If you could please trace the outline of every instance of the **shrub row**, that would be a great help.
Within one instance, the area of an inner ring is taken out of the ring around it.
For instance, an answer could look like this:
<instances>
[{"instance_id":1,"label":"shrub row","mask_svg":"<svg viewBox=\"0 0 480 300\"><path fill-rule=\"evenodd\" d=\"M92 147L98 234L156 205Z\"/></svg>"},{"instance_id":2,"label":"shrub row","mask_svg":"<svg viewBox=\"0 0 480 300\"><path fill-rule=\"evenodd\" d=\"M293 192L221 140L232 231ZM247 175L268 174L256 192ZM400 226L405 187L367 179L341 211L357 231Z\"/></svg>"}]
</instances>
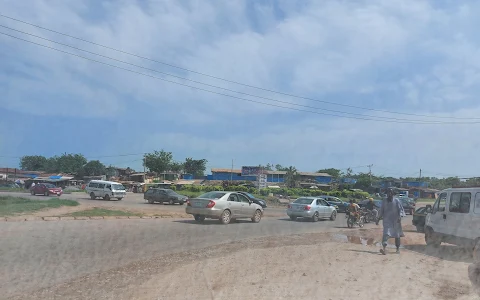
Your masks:
<instances>
[{"instance_id":1,"label":"shrub row","mask_svg":"<svg viewBox=\"0 0 480 300\"><path fill-rule=\"evenodd\" d=\"M292 197L309 196L318 196L325 195L337 197L348 198L354 198L358 199L367 197L370 195L366 192L357 192L346 190L324 191L316 189L288 188L267 188L259 190L262 196L267 196L270 194L288 196ZM225 189L221 186L198 186L192 185L190 186L177 187L177 190L182 190L192 192L201 192L218 191L222 191ZM248 192L254 194L258 194L258 189L241 186L231 186L226 190L235 191L239 191Z\"/></svg>"}]
</instances>

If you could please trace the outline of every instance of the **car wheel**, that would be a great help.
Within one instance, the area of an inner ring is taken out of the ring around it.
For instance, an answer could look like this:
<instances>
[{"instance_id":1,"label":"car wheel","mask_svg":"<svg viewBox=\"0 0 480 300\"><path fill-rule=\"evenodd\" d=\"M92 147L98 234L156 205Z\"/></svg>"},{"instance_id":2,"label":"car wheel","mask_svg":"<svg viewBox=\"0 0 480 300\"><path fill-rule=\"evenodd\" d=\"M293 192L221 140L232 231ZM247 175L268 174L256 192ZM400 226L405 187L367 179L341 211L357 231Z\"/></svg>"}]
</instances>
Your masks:
<instances>
[{"instance_id":1,"label":"car wheel","mask_svg":"<svg viewBox=\"0 0 480 300\"><path fill-rule=\"evenodd\" d=\"M44 196L49 196L49 192L47 190L44 194Z\"/></svg>"},{"instance_id":2,"label":"car wheel","mask_svg":"<svg viewBox=\"0 0 480 300\"><path fill-rule=\"evenodd\" d=\"M252 222L257 223L259 223L262 217L262 214L260 210L256 210L255 215L251 218Z\"/></svg>"},{"instance_id":3,"label":"car wheel","mask_svg":"<svg viewBox=\"0 0 480 300\"><path fill-rule=\"evenodd\" d=\"M122 200L122 198L117 198L118 201Z\"/></svg>"},{"instance_id":4,"label":"car wheel","mask_svg":"<svg viewBox=\"0 0 480 300\"><path fill-rule=\"evenodd\" d=\"M184 205L184 202L179 202L179 205Z\"/></svg>"},{"instance_id":5,"label":"car wheel","mask_svg":"<svg viewBox=\"0 0 480 300\"><path fill-rule=\"evenodd\" d=\"M198 215L194 215L194 217L195 221L200 223L204 222L205 218L205 216Z\"/></svg>"},{"instance_id":6,"label":"car wheel","mask_svg":"<svg viewBox=\"0 0 480 300\"><path fill-rule=\"evenodd\" d=\"M228 210L224 210L220 218L220 222L225 225L229 224L231 220L231 212Z\"/></svg>"},{"instance_id":7,"label":"car wheel","mask_svg":"<svg viewBox=\"0 0 480 300\"><path fill-rule=\"evenodd\" d=\"M95 200L96 198L94 193L92 192L91 191L90 196L91 200Z\"/></svg>"},{"instance_id":8,"label":"car wheel","mask_svg":"<svg viewBox=\"0 0 480 300\"><path fill-rule=\"evenodd\" d=\"M35 195L35 193L32 189L31 194L31 195Z\"/></svg>"},{"instance_id":9,"label":"car wheel","mask_svg":"<svg viewBox=\"0 0 480 300\"><path fill-rule=\"evenodd\" d=\"M428 246L433 247L437 247L441 245L441 240L435 235L434 231L430 228L428 228L425 232L425 241L427 245Z\"/></svg>"},{"instance_id":10,"label":"car wheel","mask_svg":"<svg viewBox=\"0 0 480 300\"><path fill-rule=\"evenodd\" d=\"M333 211L331 215L330 220L333 221L335 220L337 215L336 211Z\"/></svg>"},{"instance_id":11,"label":"car wheel","mask_svg":"<svg viewBox=\"0 0 480 300\"><path fill-rule=\"evenodd\" d=\"M168 205L173 205L174 203L174 202L171 198L168 203L170 204Z\"/></svg>"},{"instance_id":12,"label":"car wheel","mask_svg":"<svg viewBox=\"0 0 480 300\"><path fill-rule=\"evenodd\" d=\"M298 217L290 216L290 220L293 221L295 221L297 218Z\"/></svg>"},{"instance_id":13,"label":"car wheel","mask_svg":"<svg viewBox=\"0 0 480 300\"><path fill-rule=\"evenodd\" d=\"M313 216L312 217L312 221L315 222L319 221L319 216L318 212L315 212Z\"/></svg>"},{"instance_id":14,"label":"car wheel","mask_svg":"<svg viewBox=\"0 0 480 300\"><path fill-rule=\"evenodd\" d=\"M110 199L110 197L107 193L104 197L104 200L109 201Z\"/></svg>"}]
</instances>

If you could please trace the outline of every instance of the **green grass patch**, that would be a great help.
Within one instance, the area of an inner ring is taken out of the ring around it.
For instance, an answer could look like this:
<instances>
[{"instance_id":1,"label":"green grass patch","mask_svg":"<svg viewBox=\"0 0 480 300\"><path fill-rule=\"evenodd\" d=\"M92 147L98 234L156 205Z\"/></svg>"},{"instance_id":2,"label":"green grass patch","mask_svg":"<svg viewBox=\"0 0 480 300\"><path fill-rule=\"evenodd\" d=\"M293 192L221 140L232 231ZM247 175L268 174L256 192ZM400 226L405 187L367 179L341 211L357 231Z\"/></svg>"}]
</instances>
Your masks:
<instances>
[{"instance_id":1,"label":"green grass patch","mask_svg":"<svg viewBox=\"0 0 480 300\"><path fill-rule=\"evenodd\" d=\"M25 193L29 192L28 190L21 188L12 188L4 187L0 187L0 192L25 192Z\"/></svg>"},{"instance_id":2,"label":"green grass patch","mask_svg":"<svg viewBox=\"0 0 480 300\"><path fill-rule=\"evenodd\" d=\"M79 204L77 201L61 199L56 198L52 198L48 200L35 200L17 197L9 196L0 196L0 216L8 216L20 214L25 214L35 212L43 209L52 208L56 208L64 206L78 206Z\"/></svg>"},{"instance_id":3,"label":"green grass patch","mask_svg":"<svg viewBox=\"0 0 480 300\"><path fill-rule=\"evenodd\" d=\"M143 214L126 211L116 210L112 210L103 208L99 208L95 207L96 208L80 211L74 212L67 214L63 215L66 216L78 217L82 216L86 217L105 216L143 216Z\"/></svg>"}]
</instances>

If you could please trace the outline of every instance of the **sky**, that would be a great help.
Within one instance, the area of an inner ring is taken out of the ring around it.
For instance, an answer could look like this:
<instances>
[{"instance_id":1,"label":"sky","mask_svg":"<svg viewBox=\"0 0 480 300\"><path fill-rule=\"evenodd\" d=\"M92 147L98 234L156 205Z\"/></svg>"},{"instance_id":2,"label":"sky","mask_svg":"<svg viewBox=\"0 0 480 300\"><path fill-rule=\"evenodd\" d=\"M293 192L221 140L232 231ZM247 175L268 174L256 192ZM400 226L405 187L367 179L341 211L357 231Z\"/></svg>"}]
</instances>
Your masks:
<instances>
[{"instance_id":1,"label":"sky","mask_svg":"<svg viewBox=\"0 0 480 300\"><path fill-rule=\"evenodd\" d=\"M64 153L81 153L90 159L99 159L106 164L141 169L142 153L163 149L172 152L176 160L182 161L187 157L208 159L208 169L235 167L263 164L291 165L302 171L314 171L324 168L352 168L356 172L367 172L370 164L374 173L389 176L418 176L421 168L423 176L479 176L476 154L480 148L476 134L480 128L480 37L475 29L479 27L480 2L468 1L371 0L366 1L250 0L218 1L214 0L110 1L37 0L33 1L3 0L0 6L0 78L0 167L18 167L19 157L26 155L54 156ZM16 19L89 41L85 42L10 19ZM27 41L64 51L56 51Z\"/></svg>"}]
</instances>

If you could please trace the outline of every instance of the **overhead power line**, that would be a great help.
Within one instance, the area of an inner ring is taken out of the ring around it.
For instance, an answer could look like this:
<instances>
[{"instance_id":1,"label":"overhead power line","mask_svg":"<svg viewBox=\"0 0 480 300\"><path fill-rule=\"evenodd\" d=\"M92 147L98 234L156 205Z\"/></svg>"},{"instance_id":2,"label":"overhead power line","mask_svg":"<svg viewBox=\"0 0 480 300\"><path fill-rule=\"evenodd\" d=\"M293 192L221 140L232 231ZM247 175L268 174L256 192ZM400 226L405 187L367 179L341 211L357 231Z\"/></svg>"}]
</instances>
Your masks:
<instances>
[{"instance_id":1,"label":"overhead power line","mask_svg":"<svg viewBox=\"0 0 480 300\"><path fill-rule=\"evenodd\" d=\"M306 108L350 115L379 119L389 120L393 120L413 122L422 121L422 120L403 119L399 118L386 117L367 115L327 109L306 105L284 101L261 96L234 90L213 85L168 73L145 67L114 58L94 52L49 39L33 34L19 30L6 26L0 24L0 28L1 27L40 39L44 40L87 53L105 58L125 64L146 70L183 80L230 92L236 93L252 97L254 97L279 103L293 105ZM430 123L437 123L443 121L423 121Z\"/></svg>"},{"instance_id":2,"label":"overhead power line","mask_svg":"<svg viewBox=\"0 0 480 300\"><path fill-rule=\"evenodd\" d=\"M284 106L248 99L239 97L206 89L174 81L129 69L97 60L59 49L38 43L21 38L0 31L0 34L22 41L46 48L52 50L70 55L90 61L105 65L126 71L140 75L160 80L182 86L214 94L228 97L244 101L275 107L297 111L329 116L333 116L342 118L363 120L372 121L392 123L417 124L422 124L426 125L430 124L434 125L439 124L478 124L480 121L474 122L455 122L433 121L403 120L390 120L377 119L380 117L375 117L376 119L357 117L326 113Z\"/></svg>"},{"instance_id":3,"label":"overhead power line","mask_svg":"<svg viewBox=\"0 0 480 300\"><path fill-rule=\"evenodd\" d=\"M227 82L243 86L268 92L290 97L323 103L333 105L347 107L357 109L373 111L400 115L404 115L428 118L451 119L456 119L467 120L465 119L479 120L480 118L466 118L458 117L438 116L391 111L387 110L365 107L339 103L311 98L278 91L247 84L232 80L227 79L182 67L169 63L139 55L118 49L81 38L64 33L51 29L2 14L0 14L1 17L25 24L31 26L61 35L107 49L142 59L161 64L174 68L192 73Z\"/></svg>"}]
</instances>

